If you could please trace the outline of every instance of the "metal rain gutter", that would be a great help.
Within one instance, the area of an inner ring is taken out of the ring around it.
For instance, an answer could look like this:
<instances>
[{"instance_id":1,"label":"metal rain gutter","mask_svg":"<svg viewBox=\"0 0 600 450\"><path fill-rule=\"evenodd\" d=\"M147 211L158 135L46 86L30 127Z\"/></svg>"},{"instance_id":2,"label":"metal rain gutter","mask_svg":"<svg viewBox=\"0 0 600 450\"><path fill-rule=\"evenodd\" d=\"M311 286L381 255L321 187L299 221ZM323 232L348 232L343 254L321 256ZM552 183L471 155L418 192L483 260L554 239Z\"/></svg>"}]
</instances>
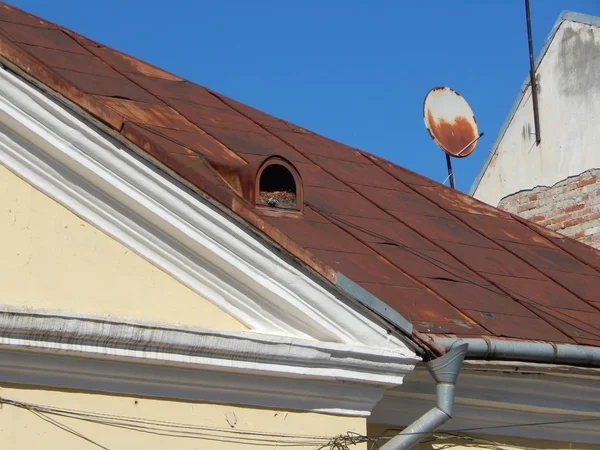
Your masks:
<instances>
[{"instance_id":1,"label":"metal rain gutter","mask_svg":"<svg viewBox=\"0 0 600 450\"><path fill-rule=\"evenodd\" d=\"M455 384L467 351L468 344L463 344L454 347L445 355L424 363L436 382L436 406L430 410L381 447L381 450L408 450L451 418L455 394Z\"/></svg>"},{"instance_id":2,"label":"metal rain gutter","mask_svg":"<svg viewBox=\"0 0 600 450\"><path fill-rule=\"evenodd\" d=\"M498 339L478 338L434 338L434 342L444 347L448 350L468 345L466 356L475 359L490 359L555 364L561 364L594 367L600 367L600 347L566 344L559 344L544 342L522 341L514 341Z\"/></svg>"}]
</instances>

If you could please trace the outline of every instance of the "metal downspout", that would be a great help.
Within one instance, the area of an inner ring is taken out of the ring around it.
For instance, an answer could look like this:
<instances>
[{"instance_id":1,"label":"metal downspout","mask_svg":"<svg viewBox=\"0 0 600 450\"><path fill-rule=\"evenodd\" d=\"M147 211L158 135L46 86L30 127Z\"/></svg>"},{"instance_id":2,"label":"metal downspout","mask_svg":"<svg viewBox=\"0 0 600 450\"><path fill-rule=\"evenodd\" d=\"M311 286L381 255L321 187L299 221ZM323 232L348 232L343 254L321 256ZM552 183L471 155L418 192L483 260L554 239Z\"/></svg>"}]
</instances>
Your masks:
<instances>
[{"instance_id":1,"label":"metal downspout","mask_svg":"<svg viewBox=\"0 0 600 450\"><path fill-rule=\"evenodd\" d=\"M455 384L465 356L467 352L468 344L463 344L452 348L449 352L442 356L428 362L424 363L436 382L436 406L430 410L381 447L381 450L408 450L451 418L455 393Z\"/></svg>"}]
</instances>

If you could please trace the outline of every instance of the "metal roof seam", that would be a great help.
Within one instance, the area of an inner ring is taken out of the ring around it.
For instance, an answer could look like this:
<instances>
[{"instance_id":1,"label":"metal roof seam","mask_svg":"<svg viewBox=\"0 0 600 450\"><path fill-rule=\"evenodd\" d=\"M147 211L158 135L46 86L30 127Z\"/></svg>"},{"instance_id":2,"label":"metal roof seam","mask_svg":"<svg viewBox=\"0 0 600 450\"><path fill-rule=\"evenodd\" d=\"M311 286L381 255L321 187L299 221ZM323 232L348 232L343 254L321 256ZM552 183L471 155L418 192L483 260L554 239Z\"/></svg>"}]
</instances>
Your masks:
<instances>
[{"instance_id":1,"label":"metal roof seam","mask_svg":"<svg viewBox=\"0 0 600 450\"><path fill-rule=\"evenodd\" d=\"M58 29L76 41L82 46L84 45L79 42L79 38L84 38L92 44L99 48L109 48L98 42L78 34L71 30L67 28L63 27L59 25L55 25L57 29ZM185 81L184 79L176 75L149 63L143 62L147 65L151 67L169 75L173 78L179 79L181 81ZM130 56L126 54L117 50L112 50L124 56ZM108 64L106 61L94 54L99 60L104 62L104 63ZM120 71L119 73L123 75Z\"/></svg>"},{"instance_id":2,"label":"metal roof seam","mask_svg":"<svg viewBox=\"0 0 600 450\"><path fill-rule=\"evenodd\" d=\"M600 308L592 304L583 298L571 289L570 289L558 280L543 271L522 257L505 245L496 240L491 240L463 220L457 215L453 214L452 210L443 208L439 203L438 206L450 214L465 226L472 230L474 232L493 242L532 268L536 271L559 285L581 300L582 301L600 312ZM540 234L537 231L533 230L532 231L541 238L546 240L545 237ZM546 241L554 248L559 249L556 245L548 240ZM485 272L477 272L481 274ZM428 197L422 196L426 198Z\"/></svg>"},{"instance_id":3,"label":"metal roof seam","mask_svg":"<svg viewBox=\"0 0 600 450\"><path fill-rule=\"evenodd\" d=\"M247 118L267 132L287 145L306 158L322 170L337 180L345 185L385 214L391 217L393 221L397 221L402 223L421 235L421 237L435 245L441 249L445 253L454 259L461 265L467 266L445 250L407 224L403 222L375 203L374 201L355 189L354 189L352 185L345 181L340 179L327 169L321 166L308 155L298 150L296 147L279 136L275 135L264 126L237 109L231 105L228 105L235 111ZM369 247L389 264L390 264L399 270L402 274L409 275L382 255L375 249L370 246ZM466 313L461 311L461 315L467 317L479 326L489 332L492 332L473 318L469 317ZM439 294L436 291L435 294L441 298L452 307L457 309ZM217 95L209 91L213 95L226 103L226 102ZM369 164L373 164L368 158ZM434 292L431 288L427 289ZM421 286L422 282L418 282Z\"/></svg>"},{"instance_id":4,"label":"metal roof seam","mask_svg":"<svg viewBox=\"0 0 600 450\"><path fill-rule=\"evenodd\" d=\"M544 240L552 244L563 251L564 251L581 263L595 271L600 275L600 270L592 266L569 250L561 247L556 244L546 237L540 234ZM532 227L530 222L518 216L513 215L514 219L526 226L534 232L539 233ZM561 235L561 238L569 240L573 240L565 236Z\"/></svg>"},{"instance_id":5,"label":"metal roof seam","mask_svg":"<svg viewBox=\"0 0 600 450\"><path fill-rule=\"evenodd\" d=\"M454 217L477 234L492 242L491 240L469 226L460 219L450 212L451 210L443 208L442 206L426 197L408 184L401 181L396 175L392 173L376 161L374 162L385 171L425 200L433 203ZM487 279L481 272L473 271L477 274L482 278L485 279L518 303L524 304L515 298L504 288L493 281L494 280ZM545 321L543 317L538 312L530 310L532 309L526 306L530 311L541 319ZM546 321L550 325L562 334L568 336L556 326ZM460 261L450 254L454 258L470 270L474 270L468 266L465 262ZM366 158L370 159L367 155L363 154ZM446 250L436 244L435 245L441 248L445 251ZM415 229L416 232L420 234L418 230ZM534 300L533 303L537 303Z\"/></svg>"},{"instance_id":6,"label":"metal roof seam","mask_svg":"<svg viewBox=\"0 0 600 450\"><path fill-rule=\"evenodd\" d=\"M482 325L477 323L474 319L470 317L447 300L441 295L433 289L427 286L415 277L407 273L395 264L387 259L373 248L365 244L368 248L372 250L389 264L395 267L399 271L405 275L419 286L432 293L438 298L447 304L452 308L457 311L458 315L463 316L471 320L476 324L487 331L492 332ZM350 232L331 220L333 217L312 205L307 203L306 205L330 223L332 223L345 233L349 234L353 236ZM334 220L339 220L336 216Z\"/></svg>"},{"instance_id":7,"label":"metal roof seam","mask_svg":"<svg viewBox=\"0 0 600 450\"><path fill-rule=\"evenodd\" d=\"M229 148L222 142L215 137L215 136L199 126L190 121L186 116L170 105L163 99L158 97L131 77L127 76L127 72L122 71L113 65L94 54L87 49L76 39L73 39L70 31L61 27L60 30L76 42L80 46L86 50L86 52L92 55L100 61L108 65L119 74L158 100L162 104L172 109L188 123L188 124L206 134L220 144L227 148ZM153 133L158 134L155 130L144 126L141 123L133 122L137 125ZM167 137L161 134L161 136L187 148L189 148L189 146L184 145L170 137ZM124 121L122 127L125 123ZM107 105L107 107L111 107Z\"/></svg>"},{"instance_id":8,"label":"metal roof seam","mask_svg":"<svg viewBox=\"0 0 600 450\"><path fill-rule=\"evenodd\" d=\"M577 319L568 315L549 306L540 303L533 300L529 299L524 300L515 298L510 292L511 289L506 288L502 290L506 293L518 303L522 304L524 303L530 306L529 311L533 308L543 314L549 315L557 320L584 332L597 337L600 337L600 334L594 333L590 331L578 326L573 324L572 321ZM403 248L404 248L419 257L420 257L433 264L435 264L429 256L421 254L420 252L407 246L405 246L400 243L395 244ZM492 292L496 292L487 286L482 284L474 283L473 281L451 272L451 271L446 268L446 270L458 277L463 279L464 282L476 285L484 289L489 290ZM543 308L550 309L554 313L562 314L569 319L567 320L563 319L551 313L545 312L541 309ZM321 212L321 215L325 216L325 218L333 217L337 220L344 222L344 220L339 218L335 215L331 215ZM438 294L436 290L427 286L424 286L429 290L430 290L440 297L448 303L442 296ZM403 273L407 275L412 279L413 277L408 274L396 265L391 262L389 263L393 265L399 269ZM363 232L371 234L377 237L375 233L371 233L370 231L366 230L362 230ZM467 314L463 311L460 312L467 317L472 318L471 316ZM592 326L593 329L600 331L600 329ZM353 227L353 224L346 222L349 226ZM390 239L383 236L379 236L384 239ZM389 262L383 255L379 255L381 256ZM443 262L435 261L437 262L443 265ZM423 283L417 280L421 286ZM482 324L478 324L486 329ZM316 208L313 204L312 209ZM454 281L453 279L448 281ZM509 292L505 292L508 289ZM523 296L519 294L518 296Z\"/></svg>"}]
</instances>

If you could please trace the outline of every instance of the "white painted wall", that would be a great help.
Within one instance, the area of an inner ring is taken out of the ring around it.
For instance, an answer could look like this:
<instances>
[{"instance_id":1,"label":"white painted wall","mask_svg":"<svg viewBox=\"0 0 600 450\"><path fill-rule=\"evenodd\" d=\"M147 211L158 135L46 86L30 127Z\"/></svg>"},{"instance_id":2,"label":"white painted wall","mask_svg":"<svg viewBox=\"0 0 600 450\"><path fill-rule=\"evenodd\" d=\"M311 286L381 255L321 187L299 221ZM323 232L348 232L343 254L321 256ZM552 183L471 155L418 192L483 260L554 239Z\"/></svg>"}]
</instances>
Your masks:
<instances>
[{"instance_id":1,"label":"white painted wall","mask_svg":"<svg viewBox=\"0 0 600 450\"><path fill-rule=\"evenodd\" d=\"M550 186L570 176L577 175L586 170L600 167L600 28L576 22L564 20L558 29L537 69L539 88L540 125L542 141L538 147L535 143L531 89L528 87L481 180L477 187L472 188L472 196L496 207L501 199L518 191L531 189L537 186Z\"/></svg>"}]
</instances>

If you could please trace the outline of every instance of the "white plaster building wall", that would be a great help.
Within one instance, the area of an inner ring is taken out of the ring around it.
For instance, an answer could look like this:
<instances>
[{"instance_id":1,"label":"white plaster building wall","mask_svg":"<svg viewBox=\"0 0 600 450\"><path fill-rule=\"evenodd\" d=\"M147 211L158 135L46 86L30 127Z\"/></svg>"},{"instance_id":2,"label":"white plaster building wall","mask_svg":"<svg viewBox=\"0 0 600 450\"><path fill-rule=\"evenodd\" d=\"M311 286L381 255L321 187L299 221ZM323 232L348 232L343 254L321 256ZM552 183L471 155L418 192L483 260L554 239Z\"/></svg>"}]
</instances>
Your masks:
<instances>
[{"instance_id":1,"label":"white plaster building wall","mask_svg":"<svg viewBox=\"0 0 600 450\"><path fill-rule=\"evenodd\" d=\"M501 199L518 191L531 189L537 186L551 186L566 178L600 166L600 81L600 28L572 21L566 20L561 23L536 71L538 83L541 137L541 144L536 146L535 141L531 90L528 86L505 133L499 137L499 145L491 150L495 152L478 185L477 180L470 191L474 197L494 206L498 205Z\"/></svg>"}]
</instances>

